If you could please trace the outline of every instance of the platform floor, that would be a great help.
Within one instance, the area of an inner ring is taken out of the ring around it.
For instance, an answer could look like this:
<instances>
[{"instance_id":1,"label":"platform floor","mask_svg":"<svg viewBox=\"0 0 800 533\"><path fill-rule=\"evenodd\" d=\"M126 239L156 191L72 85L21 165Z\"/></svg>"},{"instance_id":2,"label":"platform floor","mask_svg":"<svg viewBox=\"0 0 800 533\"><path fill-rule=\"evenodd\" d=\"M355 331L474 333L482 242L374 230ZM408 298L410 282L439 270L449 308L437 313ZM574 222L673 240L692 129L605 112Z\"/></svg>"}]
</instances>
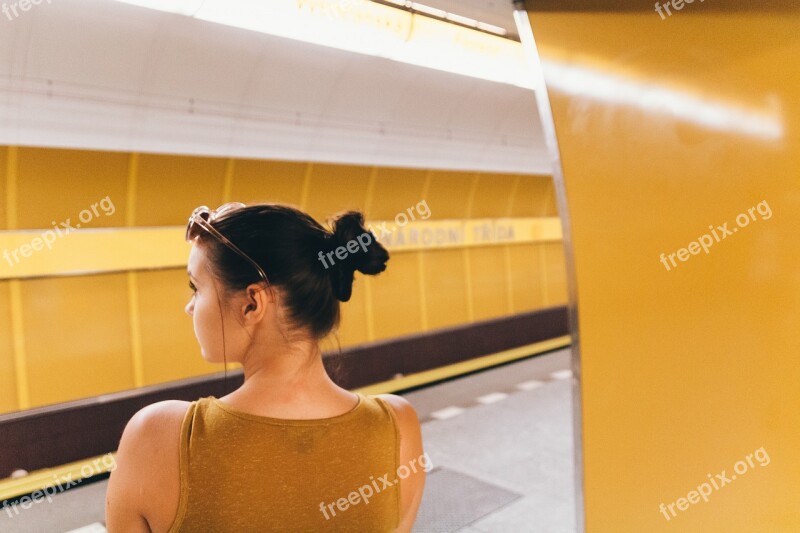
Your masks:
<instances>
[{"instance_id":1,"label":"platform floor","mask_svg":"<svg viewBox=\"0 0 800 533\"><path fill-rule=\"evenodd\" d=\"M570 533L575 531L575 498L570 353L564 349L404 394L415 407L422 422L423 442L433 467L428 474L424 495L414 533L470 533L523 532ZM106 480L54 496L53 503L41 502L10 519L6 512L0 512L0 530L4 533L60 533L77 530L83 533L103 532Z\"/></svg>"}]
</instances>

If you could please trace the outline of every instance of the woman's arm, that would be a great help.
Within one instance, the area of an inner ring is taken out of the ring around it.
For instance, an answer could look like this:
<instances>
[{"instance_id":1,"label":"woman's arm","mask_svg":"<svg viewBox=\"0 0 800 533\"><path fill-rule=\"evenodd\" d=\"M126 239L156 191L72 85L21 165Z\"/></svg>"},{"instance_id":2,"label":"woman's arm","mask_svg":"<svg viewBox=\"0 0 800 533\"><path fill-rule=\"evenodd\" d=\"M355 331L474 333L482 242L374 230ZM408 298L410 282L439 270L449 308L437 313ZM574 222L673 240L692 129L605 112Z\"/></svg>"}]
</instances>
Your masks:
<instances>
[{"instance_id":1,"label":"woman's arm","mask_svg":"<svg viewBox=\"0 0 800 533\"><path fill-rule=\"evenodd\" d=\"M400 464L408 468L409 475L400 481L401 508L401 515L400 524L395 531L401 533L410 533L414 524L422 498L426 476L426 472L432 467L429 457L424 454L420 423L416 412L412 405L403 397L390 394L378 395L389 402L397 416L401 439L400 448Z\"/></svg>"},{"instance_id":2,"label":"woman's arm","mask_svg":"<svg viewBox=\"0 0 800 533\"><path fill-rule=\"evenodd\" d=\"M168 531L177 511L180 487L179 472L179 448L181 423L189 402L165 401L145 407L133 416L124 430L116 457L116 465L110 476L106 498L106 526L109 533L144 533Z\"/></svg>"}]
</instances>

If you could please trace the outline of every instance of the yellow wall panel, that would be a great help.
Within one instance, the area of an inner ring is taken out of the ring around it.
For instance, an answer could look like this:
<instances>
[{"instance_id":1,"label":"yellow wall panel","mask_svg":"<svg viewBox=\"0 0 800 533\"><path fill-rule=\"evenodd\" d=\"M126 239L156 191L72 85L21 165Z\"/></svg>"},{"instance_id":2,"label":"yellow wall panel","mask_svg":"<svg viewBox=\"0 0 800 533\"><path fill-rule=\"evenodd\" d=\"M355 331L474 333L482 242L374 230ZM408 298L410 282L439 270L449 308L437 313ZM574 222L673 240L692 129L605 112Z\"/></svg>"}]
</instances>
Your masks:
<instances>
[{"instance_id":1,"label":"yellow wall panel","mask_svg":"<svg viewBox=\"0 0 800 533\"><path fill-rule=\"evenodd\" d=\"M22 302L31 406L38 406L133 388L128 305L127 300L127 278L125 274L31 280L22 282Z\"/></svg>"},{"instance_id":2,"label":"yellow wall panel","mask_svg":"<svg viewBox=\"0 0 800 533\"><path fill-rule=\"evenodd\" d=\"M191 212L200 205L206 205L215 210L222 202L224 180L227 160L223 158L196 157L148 154L140 154L139 159L135 225L148 226L185 225Z\"/></svg>"},{"instance_id":3,"label":"yellow wall panel","mask_svg":"<svg viewBox=\"0 0 800 533\"><path fill-rule=\"evenodd\" d=\"M679 3L672 11L651 3L607 2L591 11L588 2L530 1L530 20L540 57L563 169L564 200L569 210L579 325L583 495L586 532L800 532L800 508L797 504L800 475L800 385L800 246L797 232L800 227L800 107L796 104L800 90L800 6L796 1ZM672 267L662 262L661 254L680 254Z\"/></svg>"},{"instance_id":4,"label":"yellow wall panel","mask_svg":"<svg viewBox=\"0 0 800 533\"><path fill-rule=\"evenodd\" d=\"M0 372L0 412L5 412L18 410L15 362L14 357L13 332L11 318L9 281L0 282L0 368L3 368Z\"/></svg>"},{"instance_id":5,"label":"yellow wall panel","mask_svg":"<svg viewBox=\"0 0 800 533\"><path fill-rule=\"evenodd\" d=\"M535 217L558 216L555 195L552 180L550 176L522 176L514 195L511 216L518 217Z\"/></svg>"},{"instance_id":6,"label":"yellow wall panel","mask_svg":"<svg viewBox=\"0 0 800 533\"><path fill-rule=\"evenodd\" d=\"M188 277L185 270L169 270L167 271L143 272L137 273L139 293L138 299L139 303L144 385L148 385L216 372L223 370L223 365L207 363L203 358L193 330L192 318L183 310L192 295L188 285Z\"/></svg>"},{"instance_id":7,"label":"yellow wall panel","mask_svg":"<svg viewBox=\"0 0 800 533\"><path fill-rule=\"evenodd\" d=\"M17 199L18 229L51 229L55 223L59 225L69 219L70 226L86 228L117 227L124 225L128 155L123 153L22 147L18 149L18 194ZM110 201L92 208L93 204L99 204L107 196Z\"/></svg>"},{"instance_id":8,"label":"yellow wall panel","mask_svg":"<svg viewBox=\"0 0 800 533\"><path fill-rule=\"evenodd\" d=\"M351 208L366 209L367 220L392 220L425 199L433 218L504 217L515 211L541 214L549 201L535 196L552 192L545 177L281 161L234 160L217 158L31 148L19 148L19 210L22 227L48 229L52 220L64 221L108 195L116 207L115 215L99 217L92 226L183 226L192 209L203 204L216 207L225 200L303 204L321 222L334 213ZM223 367L202 360L189 316L182 311L190 296L183 268L156 271L23 281L23 324L30 399L34 406L217 372ZM546 303L541 280L549 276L556 286L548 288L553 300L564 275L558 245L550 251L539 244L513 245L506 256L505 247L393 252L386 272L370 279L357 274L351 301L343 305L339 340L343 347L508 314L510 299L516 311L539 308ZM0 376L0 413L19 408L15 380L8 283L0 285L0 365L11 370ZM8 148L0 148L0 209L5 209L5 176ZM336 339L326 339L325 349L336 350Z\"/></svg>"},{"instance_id":9,"label":"yellow wall panel","mask_svg":"<svg viewBox=\"0 0 800 533\"><path fill-rule=\"evenodd\" d=\"M7 175L8 153L11 148L5 147L0 147L0 230L8 229L7 222L8 211L7 210Z\"/></svg>"},{"instance_id":10,"label":"yellow wall panel","mask_svg":"<svg viewBox=\"0 0 800 533\"><path fill-rule=\"evenodd\" d=\"M416 333L422 330L419 287L420 279L416 253L398 253L391 255L386 271L369 280L372 300L373 319L376 339L386 339L391 337Z\"/></svg>"},{"instance_id":11,"label":"yellow wall panel","mask_svg":"<svg viewBox=\"0 0 800 533\"><path fill-rule=\"evenodd\" d=\"M471 186L476 176L475 172L433 170L430 174L430 184L426 196L427 202L431 211L431 219L459 219L467 217L472 192Z\"/></svg>"},{"instance_id":12,"label":"yellow wall panel","mask_svg":"<svg viewBox=\"0 0 800 533\"><path fill-rule=\"evenodd\" d=\"M368 220L381 220L390 221L395 219L400 212L408 215L407 209L412 208L413 216L420 217L416 207L419 202L426 200L423 196L423 190L428 171L418 169L386 168L377 168L375 174L375 181L373 186L371 202L366 213ZM424 205L421 210L424 214Z\"/></svg>"},{"instance_id":13,"label":"yellow wall panel","mask_svg":"<svg viewBox=\"0 0 800 533\"><path fill-rule=\"evenodd\" d=\"M497 174L481 173L474 198L472 203L471 218L496 218L510 216L511 201L515 193L516 183L522 179L516 175L506 174Z\"/></svg>"},{"instance_id":14,"label":"yellow wall panel","mask_svg":"<svg viewBox=\"0 0 800 533\"><path fill-rule=\"evenodd\" d=\"M428 322L429 328L434 329L469 322L467 294L467 284L463 252L459 250L422 251L424 266L424 283Z\"/></svg>"},{"instance_id":15,"label":"yellow wall panel","mask_svg":"<svg viewBox=\"0 0 800 533\"><path fill-rule=\"evenodd\" d=\"M563 244L559 242L557 243L544 243L536 245L542 248L543 252L543 264L544 272L543 285L546 289L546 306L566 305L568 301L568 292L565 266L565 258Z\"/></svg>"},{"instance_id":16,"label":"yellow wall panel","mask_svg":"<svg viewBox=\"0 0 800 533\"><path fill-rule=\"evenodd\" d=\"M366 201L371 168L364 166L314 163L312 169L307 192L308 196L305 210L316 219L323 223L331 216L340 211L352 209L363 209Z\"/></svg>"},{"instance_id":17,"label":"yellow wall panel","mask_svg":"<svg viewBox=\"0 0 800 533\"><path fill-rule=\"evenodd\" d=\"M349 346L369 341L366 311L366 300L364 286L364 278L360 273L356 273L356 278L353 285L353 290L351 298L348 302L340 302L341 308L341 321L339 331L339 338L342 346Z\"/></svg>"},{"instance_id":18,"label":"yellow wall panel","mask_svg":"<svg viewBox=\"0 0 800 533\"><path fill-rule=\"evenodd\" d=\"M512 275L511 285L513 289L512 299L514 312L518 313L545 307L544 267L540 262L541 255L538 247L525 245L510 245L509 250Z\"/></svg>"},{"instance_id":19,"label":"yellow wall panel","mask_svg":"<svg viewBox=\"0 0 800 533\"><path fill-rule=\"evenodd\" d=\"M309 163L284 161L242 160L236 160L234 164L234 177L230 201L239 201L247 204L256 203L287 203L298 207L302 201L303 183Z\"/></svg>"},{"instance_id":20,"label":"yellow wall panel","mask_svg":"<svg viewBox=\"0 0 800 533\"><path fill-rule=\"evenodd\" d=\"M500 247L496 248L478 248L469 250L470 269L474 316L474 320L483 320L503 316L508 314L509 287L504 253ZM527 274L530 275L530 267Z\"/></svg>"}]
</instances>

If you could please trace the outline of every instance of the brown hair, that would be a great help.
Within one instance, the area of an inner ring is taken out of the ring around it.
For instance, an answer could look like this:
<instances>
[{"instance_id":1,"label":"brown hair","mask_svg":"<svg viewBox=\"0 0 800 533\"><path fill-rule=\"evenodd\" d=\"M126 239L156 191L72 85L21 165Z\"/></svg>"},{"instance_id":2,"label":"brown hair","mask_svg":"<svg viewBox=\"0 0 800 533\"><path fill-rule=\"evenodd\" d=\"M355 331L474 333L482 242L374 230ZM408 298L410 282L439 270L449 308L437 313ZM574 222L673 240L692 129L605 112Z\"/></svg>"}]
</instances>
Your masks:
<instances>
[{"instance_id":1,"label":"brown hair","mask_svg":"<svg viewBox=\"0 0 800 533\"><path fill-rule=\"evenodd\" d=\"M386 250L364 226L364 215L358 211L349 211L337 214L330 220L331 232L306 213L292 206L280 204L256 204L234 210L214 220L213 226L259 265L264 271L271 285L282 289L284 304L291 327L306 329L316 340L325 337L338 326L340 319L340 303L350 300L355 271L372 276L385 270L389 255ZM261 280L257 270L249 263L208 232L200 232L200 239L207 248L211 270L227 291L235 292Z\"/></svg>"}]
</instances>

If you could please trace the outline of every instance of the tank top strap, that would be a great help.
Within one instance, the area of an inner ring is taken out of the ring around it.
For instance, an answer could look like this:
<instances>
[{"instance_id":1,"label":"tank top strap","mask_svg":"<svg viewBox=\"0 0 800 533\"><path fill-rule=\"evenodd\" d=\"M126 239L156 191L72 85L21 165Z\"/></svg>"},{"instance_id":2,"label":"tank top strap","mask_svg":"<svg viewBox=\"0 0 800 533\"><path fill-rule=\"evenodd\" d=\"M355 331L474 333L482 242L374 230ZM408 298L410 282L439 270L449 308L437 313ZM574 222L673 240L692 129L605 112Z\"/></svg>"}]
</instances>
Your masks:
<instances>
[{"instance_id":1,"label":"tank top strap","mask_svg":"<svg viewBox=\"0 0 800 533\"><path fill-rule=\"evenodd\" d=\"M191 434L198 406L199 400L191 402L184 416L181 427L180 434L179 459L180 487L179 503L177 513L172 525L168 533L175 533L179 530L186 513L188 498L188 480L189 458L189 446Z\"/></svg>"}]
</instances>

